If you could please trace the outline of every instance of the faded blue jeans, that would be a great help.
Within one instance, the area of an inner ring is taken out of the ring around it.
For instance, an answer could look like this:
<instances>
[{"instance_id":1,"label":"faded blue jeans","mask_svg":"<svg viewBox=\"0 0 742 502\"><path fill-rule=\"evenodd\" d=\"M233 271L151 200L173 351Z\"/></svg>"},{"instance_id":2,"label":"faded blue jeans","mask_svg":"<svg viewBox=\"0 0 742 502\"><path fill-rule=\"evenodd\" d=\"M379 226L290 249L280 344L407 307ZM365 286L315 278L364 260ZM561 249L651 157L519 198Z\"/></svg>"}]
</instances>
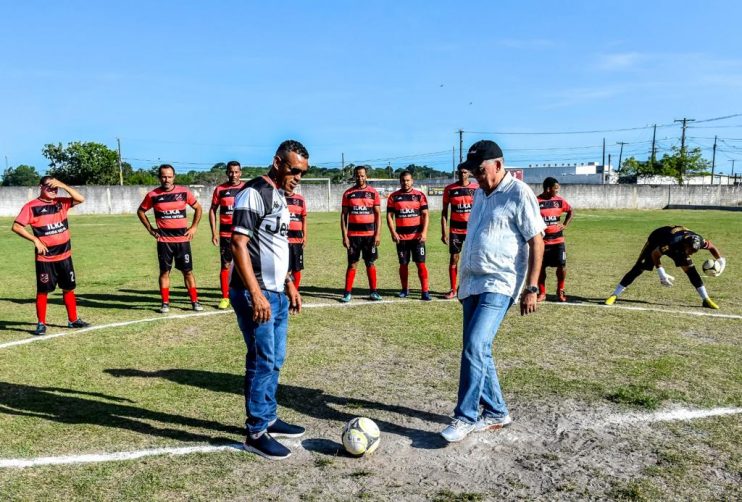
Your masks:
<instances>
[{"instance_id":1,"label":"faded blue jeans","mask_svg":"<svg viewBox=\"0 0 742 502\"><path fill-rule=\"evenodd\" d=\"M271 318L266 322L258 324L252 319L253 313L251 297L247 291L230 288L230 300L236 314L239 327L242 332L247 348L244 392L247 418L246 425L248 433L254 434L265 430L277 417L277 409L276 394L280 371L286 356L286 346L288 322L288 297L283 293L261 290L271 306Z\"/></svg>"},{"instance_id":2,"label":"faded blue jeans","mask_svg":"<svg viewBox=\"0 0 742 502\"><path fill-rule=\"evenodd\" d=\"M503 398L492 353L492 345L498 329L513 300L510 296L497 293L485 293L469 296L462 301L463 309L463 347L461 361L458 400L454 413L454 417L472 424L478 420L481 406L483 416L497 418L505 417L509 413Z\"/></svg>"}]
</instances>

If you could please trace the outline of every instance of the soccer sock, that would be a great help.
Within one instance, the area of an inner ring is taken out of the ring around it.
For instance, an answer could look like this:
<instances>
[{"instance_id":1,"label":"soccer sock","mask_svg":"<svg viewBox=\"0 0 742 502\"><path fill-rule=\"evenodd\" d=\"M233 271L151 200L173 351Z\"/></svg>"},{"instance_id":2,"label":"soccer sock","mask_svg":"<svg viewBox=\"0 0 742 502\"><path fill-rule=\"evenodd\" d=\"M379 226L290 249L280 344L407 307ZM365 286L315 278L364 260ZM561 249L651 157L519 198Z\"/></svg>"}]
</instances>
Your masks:
<instances>
[{"instance_id":1,"label":"soccer sock","mask_svg":"<svg viewBox=\"0 0 742 502\"><path fill-rule=\"evenodd\" d=\"M619 284L618 284L615 289L613 293L613 295L618 296L626 289L623 285Z\"/></svg>"},{"instance_id":2,"label":"soccer sock","mask_svg":"<svg viewBox=\"0 0 742 502\"><path fill-rule=\"evenodd\" d=\"M560 290L564 290L565 288L565 280L559 280L558 283L557 289Z\"/></svg>"},{"instance_id":3,"label":"soccer sock","mask_svg":"<svg viewBox=\"0 0 742 502\"><path fill-rule=\"evenodd\" d=\"M402 264L399 268L399 275L400 277L402 290L408 290L408 264Z\"/></svg>"},{"instance_id":4,"label":"soccer sock","mask_svg":"<svg viewBox=\"0 0 742 502\"><path fill-rule=\"evenodd\" d=\"M190 299L192 303L198 302L198 297L197 290L194 286L194 288L188 288L188 292Z\"/></svg>"},{"instance_id":5,"label":"soccer sock","mask_svg":"<svg viewBox=\"0 0 742 502\"><path fill-rule=\"evenodd\" d=\"M709 299L709 296L706 290L705 286L701 286L697 288L696 289L698 293L702 299L703 300Z\"/></svg>"},{"instance_id":6,"label":"soccer sock","mask_svg":"<svg viewBox=\"0 0 742 502\"><path fill-rule=\"evenodd\" d=\"M348 268L346 271L345 286L345 292L349 294L352 290L356 272L356 270L352 268Z\"/></svg>"},{"instance_id":7,"label":"soccer sock","mask_svg":"<svg viewBox=\"0 0 742 502\"><path fill-rule=\"evenodd\" d=\"M68 318L70 322L75 322L78 318L76 307L76 299L74 291L63 291L63 300L68 314Z\"/></svg>"},{"instance_id":8,"label":"soccer sock","mask_svg":"<svg viewBox=\"0 0 742 502\"><path fill-rule=\"evenodd\" d=\"M456 290L457 278L457 266L455 265L449 265L449 276L451 288L452 292Z\"/></svg>"},{"instance_id":9,"label":"soccer sock","mask_svg":"<svg viewBox=\"0 0 742 502\"><path fill-rule=\"evenodd\" d=\"M161 293L162 303L169 303L169 288L161 288L160 291Z\"/></svg>"},{"instance_id":10,"label":"soccer sock","mask_svg":"<svg viewBox=\"0 0 742 502\"><path fill-rule=\"evenodd\" d=\"M545 294L546 292L546 287L545 283L539 282L538 284L539 294Z\"/></svg>"},{"instance_id":11,"label":"soccer sock","mask_svg":"<svg viewBox=\"0 0 742 502\"><path fill-rule=\"evenodd\" d=\"M220 274L220 282L221 288L222 298L229 298L229 269L227 268L225 269L221 269Z\"/></svg>"},{"instance_id":12,"label":"soccer sock","mask_svg":"<svg viewBox=\"0 0 742 502\"><path fill-rule=\"evenodd\" d=\"M292 272L292 276L293 282L298 291L300 286L302 275L301 271L294 271L296 272Z\"/></svg>"},{"instance_id":13,"label":"soccer sock","mask_svg":"<svg viewBox=\"0 0 742 502\"><path fill-rule=\"evenodd\" d=\"M425 263L418 263L417 265L418 271L418 275L421 285L422 292L428 292L429 288L428 272Z\"/></svg>"},{"instance_id":14,"label":"soccer sock","mask_svg":"<svg viewBox=\"0 0 742 502\"><path fill-rule=\"evenodd\" d=\"M366 268L369 283L369 287L372 292L375 292L377 289L377 274L375 265L371 264Z\"/></svg>"},{"instance_id":15,"label":"soccer sock","mask_svg":"<svg viewBox=\"0 0 742 502\"><path fill-rule=\"evenodd\" d=\"M37 293L36 300L36 309L38 321L39 323L46 324L46 317L47 307L48 293Z\"/></svg>"}]
</instances>

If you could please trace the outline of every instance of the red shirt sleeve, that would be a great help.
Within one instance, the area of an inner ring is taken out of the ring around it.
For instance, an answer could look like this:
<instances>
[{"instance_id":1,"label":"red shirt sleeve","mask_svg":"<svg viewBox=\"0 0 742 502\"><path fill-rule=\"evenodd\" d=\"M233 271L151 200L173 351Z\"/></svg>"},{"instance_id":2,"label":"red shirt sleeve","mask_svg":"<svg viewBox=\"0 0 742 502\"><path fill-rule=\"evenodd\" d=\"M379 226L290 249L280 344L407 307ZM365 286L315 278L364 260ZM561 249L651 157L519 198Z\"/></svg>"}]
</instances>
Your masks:
<instances>
[{"instance_id":1,"label":"red shirt sleeve","mask_svg":"<svg viewBox=\"0 0 742 502\"><path fill-rule=\"evenodd\" d=\"M197 203L197 199L196 198L190 190L186 189L187 197L186 201L188 205L193 206Z\"/></svg>"},{"instance_id":2,"label":"red shirt sleeve","mask_svg":"<svg viewBox=\"0 0 742 502\"><path fill-rule=\"evenodd\" d=\"M375 191L374 202L374 206L380 206L381 204L380 196L378 192L379 191Z\"/></svg>"},{"instance_id":3,"label":"red shirt sleeve","mask_svg":"<svg viewBox=\"0 0 742 502\"><path fill-rule=\"evenodd\" d=\"M25 204L14 221L25 227L30 223L32 217L32 213L31 209L30 204Z\"/></svg>"},{"instance_id":4,"label":"red shirt sleeve","mask_svg":"<svg viewBox=\"0 0 742 502\"><path fill-rule=\"evenodd\" d=\"M449 187L445 187L444 189L442 203L444 206L448 204L449 204L450 198L450 192Z\"/></svg>"},{"instance_id":5,"label":"red shirt sleeve","mask_svg":"<svg viewBox=\"0 0 742 502\"><path fill-rule=\"evenodd\" d=\"M213 193L212 200L212 206L218 206L219 204L219 187L217 186L214 191Z\"/></svg>"},{"instance_id":6,"label":"red shirt sleeve","mask_svg":"<svg viewBox=\"0 0 742 502\"><path fill-rule=\"evenodd\" d=\"M421 203L421 210L427 210L428 208L428 204L426 196L423 192L419 192L421 193L420 205Z\"/></svg>"},{"instance_id":7,"label":"red shirt sleeve","mask_svg":"<svg viewBox=\"0 0 742 502\"><path fill-rule=\"evenodd\" d=\"M64 197L66 198L57 198L56 200L61 204L63 209L66 213L73 205L73 199L68 197Z\"/></svg>"},{"instance_id":8,"label":"red shirt sleeve","mask_svg":"<svg viewBox=\"0 0 742 502\"><path fill-rule=\"evenodd\" d=\"M149 192L145 197L140 205L140 209L147 211L152 208L152 202L151 197Z\"/></svg>"}]
</instances>

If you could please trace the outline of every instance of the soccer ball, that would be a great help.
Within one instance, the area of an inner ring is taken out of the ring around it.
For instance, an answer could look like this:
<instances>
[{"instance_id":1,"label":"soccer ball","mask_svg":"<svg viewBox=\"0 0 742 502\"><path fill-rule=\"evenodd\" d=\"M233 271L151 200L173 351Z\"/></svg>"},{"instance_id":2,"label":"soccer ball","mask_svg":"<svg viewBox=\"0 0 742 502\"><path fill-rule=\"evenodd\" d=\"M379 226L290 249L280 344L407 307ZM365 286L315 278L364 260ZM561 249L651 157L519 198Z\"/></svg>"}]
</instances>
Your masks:
<instances>
[{"instance_id":1,"label":"soccer ball","mask_svg":"<svg viewBox=\"0 0 742 502\"><path fill-rule=\"evenodd\" d=\"M356 417L351 420L345 425L342 435L342 443L346 451L353 456L360 456L373 453L378 447L380 443L380 431L375 422L368 418L362 417Z\"/></svg>"},{"instance_id":2,"label":"soccer ball","mask_svg":"<svg viewBox=\"0 0 742 502\"><path fill-rule=\"evenodd\" d=\"M714 277L718 276L720 272L721 268L719 262L713 259L708 259L703 263L702 268L704 273L709 276Z\"/></svg>"}]
</instances>

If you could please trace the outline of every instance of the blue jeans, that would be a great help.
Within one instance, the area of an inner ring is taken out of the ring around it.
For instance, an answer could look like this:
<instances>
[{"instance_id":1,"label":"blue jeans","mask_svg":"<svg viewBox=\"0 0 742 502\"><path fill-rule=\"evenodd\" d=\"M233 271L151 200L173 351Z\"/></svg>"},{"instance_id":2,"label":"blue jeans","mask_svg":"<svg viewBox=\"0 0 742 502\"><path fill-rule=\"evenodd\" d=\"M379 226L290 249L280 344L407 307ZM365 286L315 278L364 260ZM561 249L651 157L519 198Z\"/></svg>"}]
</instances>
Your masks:
<instances>
[{"instance_id":1,"label":"blue jeans","mask_svg":"<svg viewBox=\"0 0 742 502\"><path fill-rule=\"evenodd\" d=\"M472 424L478 420L481 405L483 416L498 418L506 416L508 411L503 398L492 353L492 345L498 329L513 300L510 296L497 293L484 293L479 295L473 295L463 299L463 344L457 405L454 411L454 417Z\"/></svg>"},{"instance_id":2,"label":"blue jeans","mask_svg":"<svg viewBox=\"0 0 742 502\"><path fill-rule=\"evenodd\" d=\"M285 359L288 322L288 299L286 294L262 290L271 307L271 318L266 322L259 324L252 320L253 313L251 297L246 290L238 290L230 288L230 300L236 314L239 327L242 332L247 348L244 394L247 418L246 423L248 433L254 434L265 430L277 417L276 393L278 385L279 373Z\"/></svg>"}]
</instances>

